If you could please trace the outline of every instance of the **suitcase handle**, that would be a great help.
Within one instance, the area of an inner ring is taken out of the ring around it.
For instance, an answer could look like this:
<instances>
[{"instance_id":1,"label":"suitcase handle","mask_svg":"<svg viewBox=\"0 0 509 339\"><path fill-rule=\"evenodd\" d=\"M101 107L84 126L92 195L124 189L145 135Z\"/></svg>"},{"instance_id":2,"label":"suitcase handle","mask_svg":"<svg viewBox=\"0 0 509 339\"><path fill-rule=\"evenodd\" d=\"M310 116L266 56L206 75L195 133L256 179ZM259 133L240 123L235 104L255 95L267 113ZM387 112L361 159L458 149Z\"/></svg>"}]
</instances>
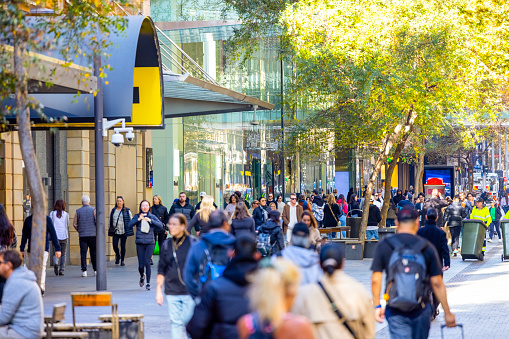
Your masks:
<instances>
[{"instance_id":1,"label":"suitcase handle","mask_svg":"<svg viewBox=\"0 0 509 339\"><path fill-rule=\"evenodd\" d=\"M464 333L463 324L458 324L455 326L461 328L461 335L463 339L464 337ZM441 324L441 337L442 339L444 338L443 331L443 330L446 326L446 324Z\"/></svg>"},{"instance_id":2,"label":"suitcase handle","mask_svg":"<svg viewBox=\"0 0 509 339\"><path fill-rule=\"evenodd\" d=\"M463 329L463 324L457 324L456 327L459 327ZM441 329L445 328L446 326L446 324L441 324Z\"/></svg>"}]
</instances>

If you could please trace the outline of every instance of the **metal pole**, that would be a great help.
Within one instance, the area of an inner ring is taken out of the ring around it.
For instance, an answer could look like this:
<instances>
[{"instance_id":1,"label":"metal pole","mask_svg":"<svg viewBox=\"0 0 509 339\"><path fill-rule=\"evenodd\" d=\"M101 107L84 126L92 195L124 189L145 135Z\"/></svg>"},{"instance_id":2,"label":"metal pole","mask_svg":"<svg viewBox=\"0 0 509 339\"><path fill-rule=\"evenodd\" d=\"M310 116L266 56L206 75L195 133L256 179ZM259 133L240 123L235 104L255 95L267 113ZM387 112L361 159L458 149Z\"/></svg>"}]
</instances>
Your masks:
<instances>
[{"instance_id":1,"label":"metal pole","mask_svg":"<svg viewBox=\"0 0 509 339\"><path fill-rule=\"evenodd\" d=\"M505 177L508 177L508 149L507 132L507 128L504 128L505 143L504 160Z\"/></svg>"},{"instance_id":2,"label":"metal pole","mask_svg":"<svg viewBox=\"0 0 509 339\"><path fill-rule=\"evenodd\" d=\"M482 168L481 170L482 180L482 184L483 186L481 192L485 192L486 188L486 173L484 172L486 163L485 156L486 145L485 141L482 141L482 147L481 164Z\"/></svg>"},{"instance_id":3,"label":"metal pole","mask_svg":"<svg viewBox=\"0 0 509 339\"><path fill-rule=\"evenodd\" d=\"M281 55L280 65L281 69L280 79L281 97L280 109L281 111L281 147L280 145L281 151L281 170L282 186L282 190L283 202L285 202L286 179L285 174L285 164L284 141L284 108L283 104L284 96L284 75L283 60Z\"/></svg>"},{"instance_id":4,"label":"metal pole","mask_svg":"<svg viewBox=\"0 0 509 339\"><path fill-rule=\"evenodd\" d=\"M501 135L502 134L498 133L499 138L498 147L498 163L497 170L501 171L502 169L502 159L501 152L502 146L501 139Z\"/></svg>"},{"instance_id":5,"label":"metal pole","mask_svg":"<svg viewBox=\"0 0 509 339\"><path fill-rule=\"evenodd\" d=\"M106 259L106 245L105 222L105 199L104 176L104 168L103 131L103 103L102 80L100 76L101 61L100 56L94 56L94 74L97 78L97 86L98 92L94 99L94 112L95 134L95 179L96 221L97 232L96 243L96 267L97 271L96 280L96 291L102 291L107 290Z\"/></svg>"},{"instance_id":6,"label":"metal pole","mask_svg":"<svg viewBox=\"0 0 509 339\"><path fill-rule=\"evenodd\" d=\"M491 171L492 173L496 171L495 166L495 146L494 142L492 143L491 152L492 159L491 163L492 161Z\"/></svg>"}]
</instances>

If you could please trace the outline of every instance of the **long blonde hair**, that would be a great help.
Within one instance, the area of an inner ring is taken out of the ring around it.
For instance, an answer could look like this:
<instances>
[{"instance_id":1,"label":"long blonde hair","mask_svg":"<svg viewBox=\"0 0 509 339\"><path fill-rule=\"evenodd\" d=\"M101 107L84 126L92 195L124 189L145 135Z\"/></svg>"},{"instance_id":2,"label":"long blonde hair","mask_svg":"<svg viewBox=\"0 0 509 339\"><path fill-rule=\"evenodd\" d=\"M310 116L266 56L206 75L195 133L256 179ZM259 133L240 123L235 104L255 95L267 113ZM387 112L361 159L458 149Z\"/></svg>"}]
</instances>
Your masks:
<instances>
[{"instance_id":1,"label":"long blonde hair","mask_svg":"<svg viewBox=\"0 0 509 339\"><path fill-rule=\"evenodd\" d=\"M206 195L202 199L199 211L201 220L208 223L211 212L216 210L217 209L213 206L214 200L212 196Z\"/></svg>"},{"instance_id":2,"label":"long blonde hair","mask_svg":"<svg viewBox=\"0 0 509 339\"><path fill-rule=\"evenodd\" d=\"M159 202L159 205L163 205L163 202L160 196L158 195L154 195L153 198L154 200L154 198L158 198ZM154 203L153 200L152 203Z\"/></svg>"},{"instance_id":3,"label":"long blonde hair","mask_svg":"<svg viewBox=\"0 0 509 339\"><path fill-rule=\"evenodd\" d=\"M331 206L336 203L336 199L334 195L334 194L330 193L327 197L326 203L330 206Z\"/></svg>"},{"instance_id":4,"label":"long blonde hair","mask_svg":"<svg viewBox=\"0 0 509 339\"><path fill-rule=\"evenodd\" d=\"M248 293L250 300L250 306L252 310L258 314L260 318L260 322L267 322L276 328L282 323L285 315L289 310L286 309L287 305L287 296L296 296L300 278L298 268L291 262L282 258L278 258L271 262L268 267L262 268L255 273Z\"/></svg>"}]
</instances>

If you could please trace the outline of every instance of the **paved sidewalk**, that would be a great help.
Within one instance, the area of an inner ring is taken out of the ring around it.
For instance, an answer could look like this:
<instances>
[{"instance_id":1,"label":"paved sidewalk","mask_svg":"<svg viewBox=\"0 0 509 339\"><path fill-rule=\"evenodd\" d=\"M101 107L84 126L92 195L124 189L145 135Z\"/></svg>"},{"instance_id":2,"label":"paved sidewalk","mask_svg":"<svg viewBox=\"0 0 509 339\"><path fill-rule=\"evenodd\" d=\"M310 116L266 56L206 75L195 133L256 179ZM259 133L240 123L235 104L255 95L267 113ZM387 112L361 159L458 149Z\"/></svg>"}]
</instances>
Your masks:
<instances>
[{"instance_id":1,"label":"paved sidewalk","mask_svg":"<svg viewBox=\"0 0 509 339\"><path fill-rule=\"evenodd\" d=\"M501 262L502 244L496 243L488 243L487 254L484 262L474 261L462 261L460 257L452 258L451 270L445 272L444 279L448 288L448 297L452 310L456 314L457 322L465 324L465 338L496 338L509 337L509 324L506 320L509 313L509 292L506 287L509 280L509 262ZM107 264L108 287L113 293L114 302L119 303L119 313L144 313L146 338L169 338L169 325L167 305L159 306L155 303L155 291L158 256L154 256L155 264L152 271L152 292L138 286L137 258L127 258L125 267L116 266L112 261ZM66 321L72 322L70 291L95 291L95 279L89 266L89 277L83 279L78 265L66 268L64 277L56 277L51 268L47 273L47 288L44 300L45 314L50 314L54 303L67 302ZM344 270L363 284L370 293L371 289L371 273L370 268L372 260L367 259L362 261L346 261ZM76 313L78 322L95 322L98 315L112 312L107 308L93 308L78 308ZM442 312L437 320L433 322L429 338L440 338L440 323L444 322ZM389 338L387 323L377 324L377 338ZM446 338L460 338L458 330L447 329Z\"/></svg>"}]
</instances>

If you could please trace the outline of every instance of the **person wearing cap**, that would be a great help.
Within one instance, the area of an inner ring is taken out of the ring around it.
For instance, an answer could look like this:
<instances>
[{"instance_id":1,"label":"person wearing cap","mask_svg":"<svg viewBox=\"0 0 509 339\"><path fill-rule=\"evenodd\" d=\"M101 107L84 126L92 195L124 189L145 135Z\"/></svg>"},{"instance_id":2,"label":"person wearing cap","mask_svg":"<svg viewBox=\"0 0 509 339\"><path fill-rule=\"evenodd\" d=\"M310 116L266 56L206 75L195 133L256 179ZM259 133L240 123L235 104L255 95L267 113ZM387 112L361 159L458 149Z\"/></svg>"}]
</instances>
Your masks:
<instances>
[{"instance_id":1,"label":"person wearing cap","mask_svg":"<svg viewBox=\"0 0 509 339\"><path fill-rule=\"evenodd\" d=\"M456 327L455 315L450 311L446 294L446 288L443 280L442 269L437 252L433 245L427 240L417 236L417 232L420 227L419 222L419 213L413 208L405 208L398 212L396 223L398 232L393 236L380 241L376 249L372 265L372 289L373 303L376 321L382 323L386 317L389 327L391 338L428 338L433 310L430 299L424 295L422 301L423 306L409 312L405 312L390 306L390 299L386 299L389 305L383 308L380 302L383 272L388 272L391 259L396 250L393 244L397 242L410 249L419 245L422 249L421 253L425 263L428 276L424 280L428 290L433 290L444 311L445 322L447 327ZM388 287L390 287L389 278L387 273L385 286L386 295L389 295Z\"/></svg>"},{"instance_id":2,"label":"person wearing cap","mask_svg":"<svg viewBox=\"0 0 509 339\"><path fill-rule=\"evenodd\" d=\"M81 260L81 265L82 277L87 277L87 259L86 261L87 252L89 249L94 275L96 271L96 237L97 233L96 224L96 209L90 206L90 198L85 195L82 198L82 207L77 210L73 220L73 226L77 231L79 236L79 240Z\"/></svg>"},{"instance_id":3,"label":"person wearing cap","mask_svg":"<svg viewBox=\"0 0 509 339\"><path fill-rule=\"evenodd\" d=\"M309 229L305 223L299 222L292 228L292 234L289 246L283 249L280 253L273 256L274 260L277 256L281 256L297 265L300 269L301 275L301 279L300 284L303 285L311 283L316 283L322 277L323 272L320 266L318 254L309 248L310 246Z\"/></svg>"},{"instance_id":4,"label":"person wearing cap","mask_svg":"<svg viewBox=\"0 0 509 339\"><path fill-rule=\"evenodd\" d=\"M476 200L475 206L472 210L470 215L470 219L474 219L483 221L486 226L490 227L492 220L491 215L487 207L484 206L484 201L481 197ZM484 240L482 250L483 254L484 253L486 248L486 240Z\"/></svg>"},{"instance_id":5,"label":"person wearing cap","mask_svg":"<svg viewBox=\"0 0 509 339\"><path fill-rule=\"evenodd\" d=\"M447 242L447 237L445 231L438 227L436 223L438 216L436 210L432 208L427 210L425 226L420 228L416 234L432 243L436 250L439 258L439 261L442 266L442 271L448 270L450 266L450 259L449 248ZM439 314L438 308L439 304L438 300L434 294L432 294L433 298L433 304L434 308L433 319Z\"/></svg>"},{"instance_id":6,"label":"person wearing cap","mask_svg":"<svg viewBox=\"0 0 509 339\"><path fill-rule=\"evenodd\" d=\"M295 300L292 312L304 316L311 321L315 337L323 339L348 338L352 337L348 327L355 334L355 338L371 339L375 337L375 320L371 298L362 284L349 276L342 270L344 262L344 249L337 243L330 243L323 247L320 254L320 265L324 272L324 276L320 280L320 284L311 284L301 287ZM324 289L338 309L342 319L333 310ZM342 320L344 320L348 328L345 325Z\"/></svg>"},{"instance_id":7,"label":"person wearing cap","mask_svg":"<svg viewBox=\"0 0 509 339\"><path fill-rule=\"evenodd\" d=\"M207 194L206 192L201 192L200 195L200 203L199 201L195 207L195 211L198 211L201 207L201 202L202 202L204 197L208 195ZM214 205L215 209L219 209L218 208L214 201L213 203L213 207Z\"/></svg>"},{"instance_id":8,"label":"person wearing cap","mask_svg":"<svg viewBox=\"0 0 509 339\"><path fill-rule=\"evenodd\" d=\"M374 203L375 199L373 195L372 195L370 199L370 202L368 218L366 232L366 236L367 240L371 240L374 239L378 240L378 225L382 219L380 210Z\"/></svg>"},{"instance_id":9,"label":"person wearing cap","mask_svg":"<svg viewBox=\"0 0 509 339\"><path fill-rule=\"evenodd\" d=\"M187 330L192 338L238 338L236 323L244 315L249 313L249 299L247 293L250 283L250 276L257 270L260 255L257 251L256 242L252 236L244 234L238 237L234 244L233 258L228 264L224 271L223 276L209 283L204 289L201 295L201 302L196 306L193 316L187 326Z\"/></svg>"}]
</instances>

